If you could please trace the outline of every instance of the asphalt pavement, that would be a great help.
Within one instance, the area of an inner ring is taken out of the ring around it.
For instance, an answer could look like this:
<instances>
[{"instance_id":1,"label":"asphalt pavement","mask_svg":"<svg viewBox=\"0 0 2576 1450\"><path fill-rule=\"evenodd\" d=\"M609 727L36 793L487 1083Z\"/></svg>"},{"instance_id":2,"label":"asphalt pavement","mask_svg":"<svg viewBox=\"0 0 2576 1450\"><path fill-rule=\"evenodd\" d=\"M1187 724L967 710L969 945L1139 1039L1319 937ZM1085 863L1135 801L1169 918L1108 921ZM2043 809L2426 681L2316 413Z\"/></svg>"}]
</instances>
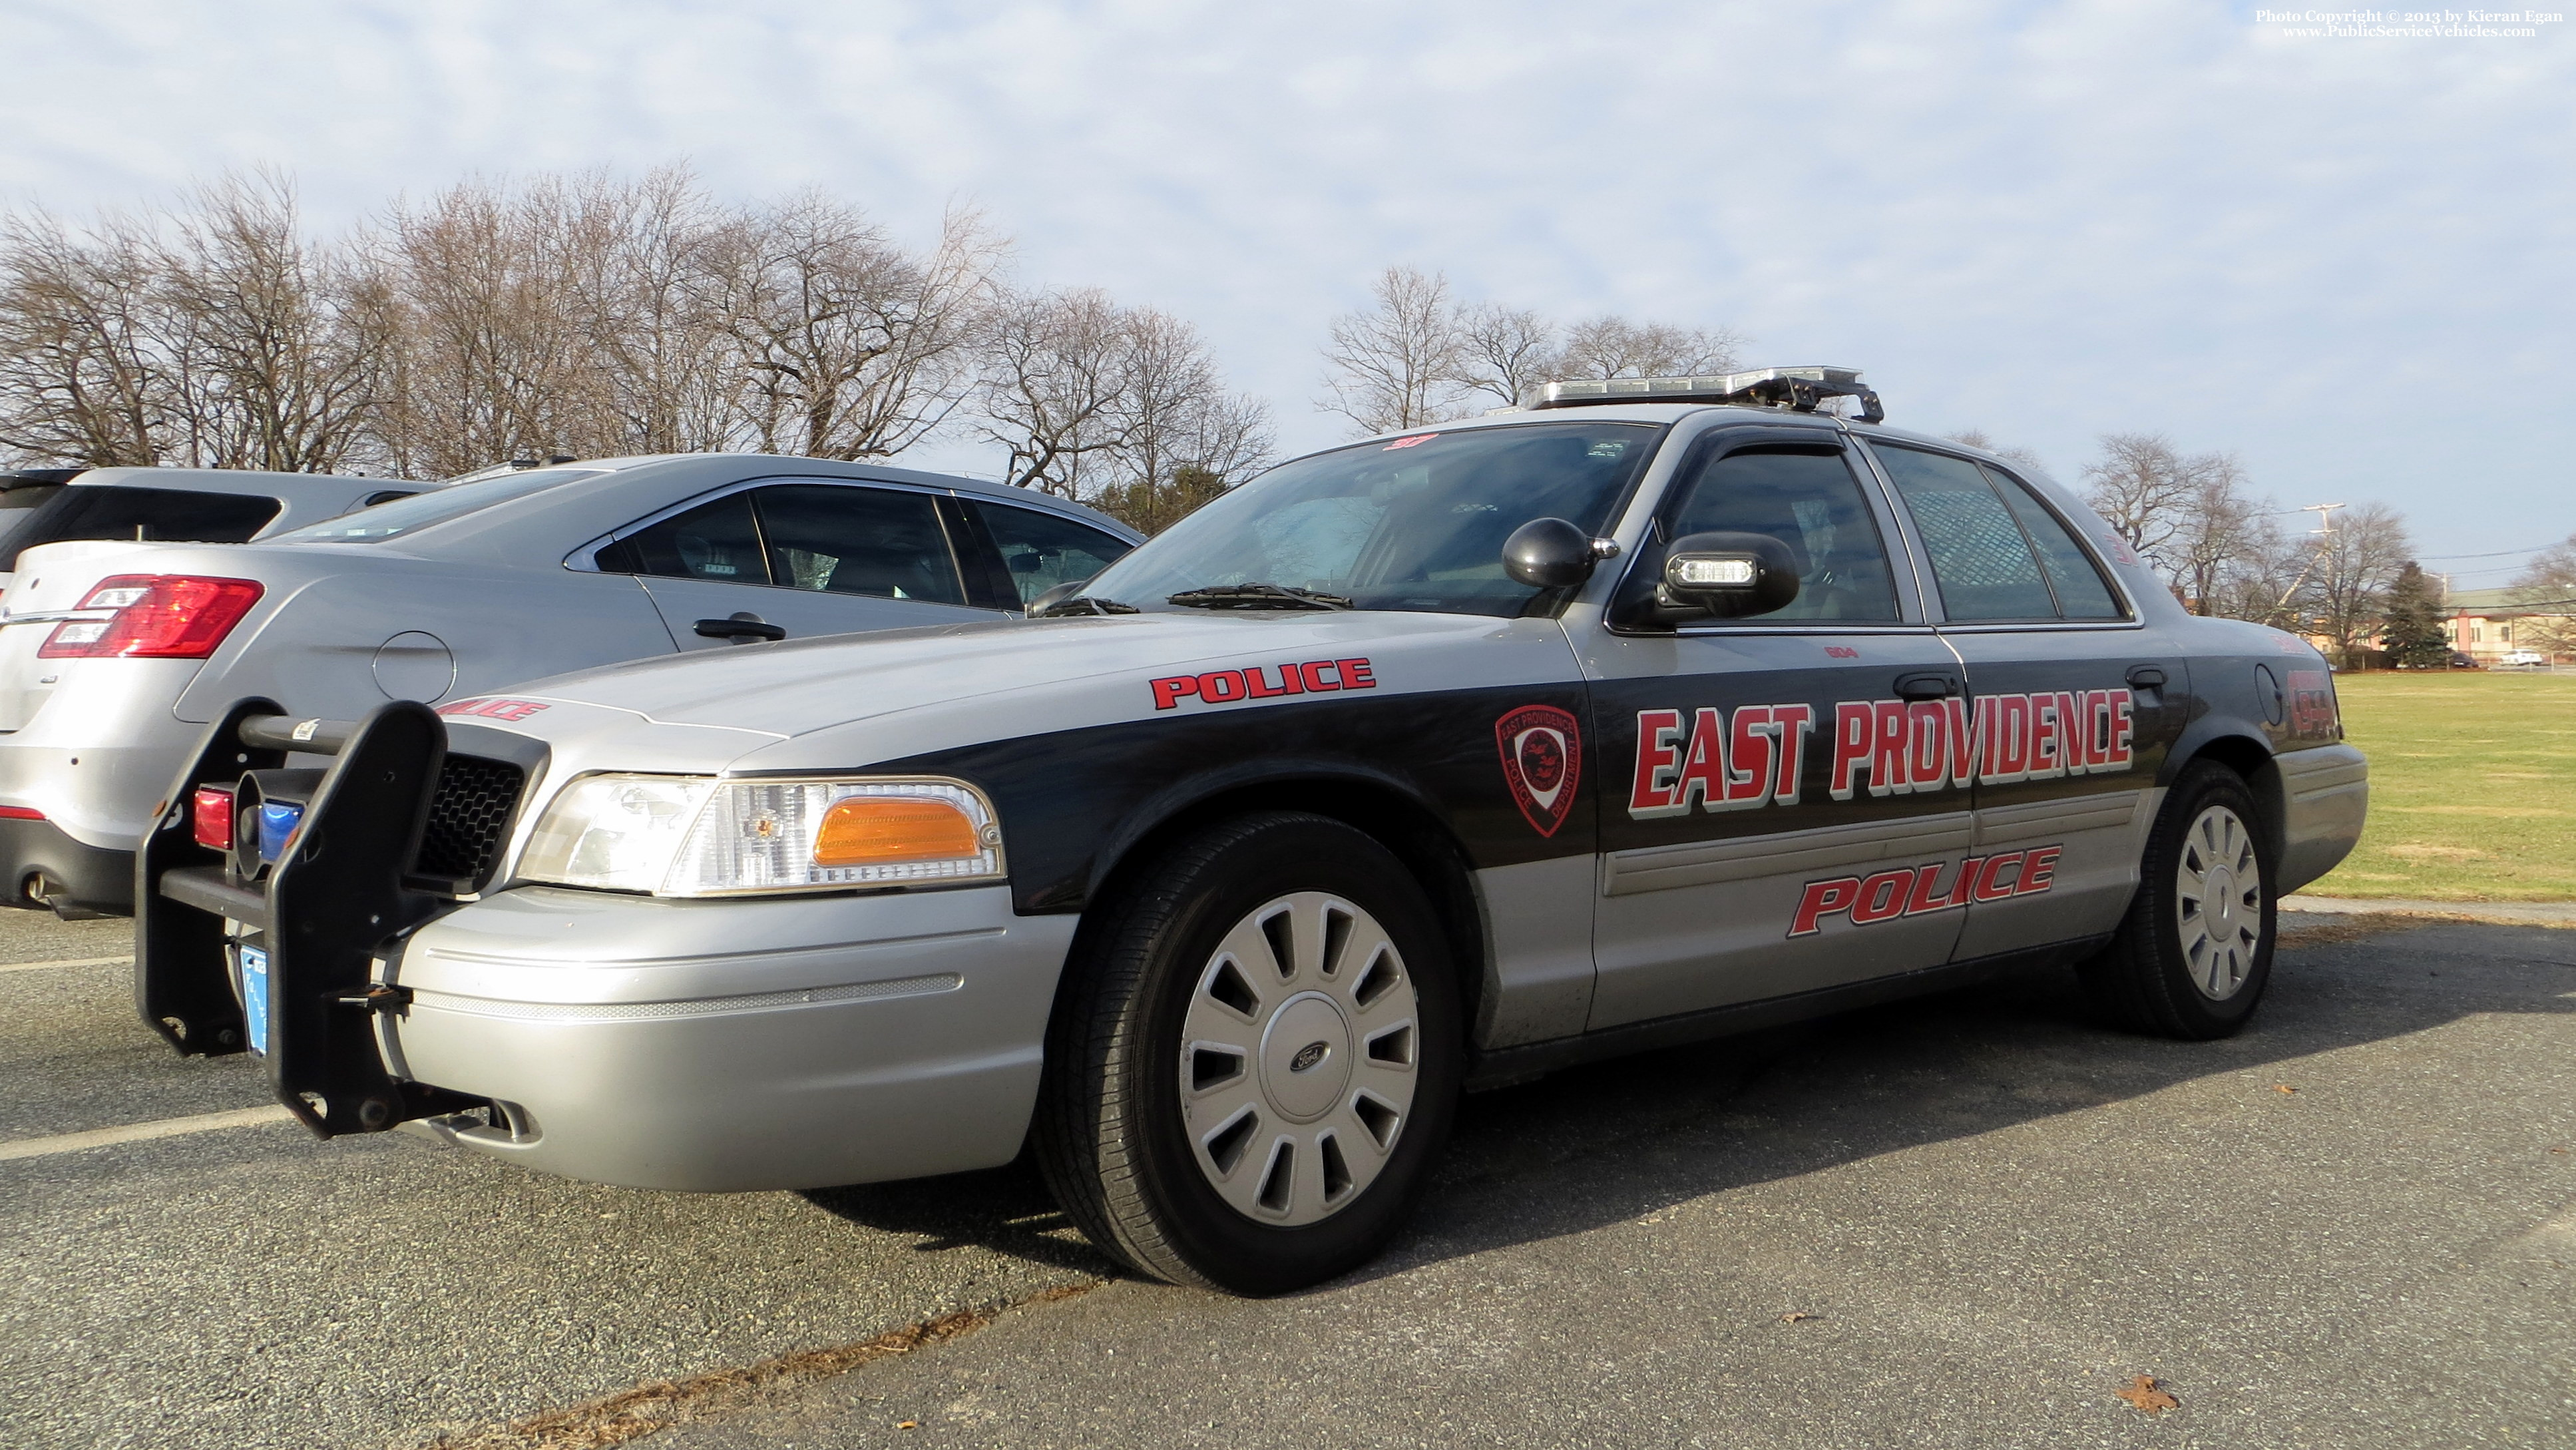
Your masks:
<instances>
[{"instance_id":1,"label":"asphalt pavement","mask_svg":"<svg viewBox=\"0 0 2576 1450\"><path fill-rule=\"evenodd\" d=\"M2167 1044L2106 1031L2057 974L1564 1074L1472 1099L1418 1226L1381 1262L1345 1281L1274 1301L1239 1301L1117 1279L1075 1296L1104 1272L1021 1170L834 1193L702 1197L605 1189L533 1177L398 1135L324 1144L280 1123L0 1159L0 1446L401 1446L547 1443L500 1427L555 1409L551 1444L606 1444L583 1402L665 1378L723 1372L1016 1300L1027 1308L947 1319L938 1343L756 1393L706 1397L707 1413L635 1442L663 1450L881 1445L2576 1446L2576 931L2441 923L2382 931L2340 923L2285 954L2256 1027L2224 1044ZM0 1154L91 1130L261 1105L248 1063L179 1061L132 1018L121 964L0 970ZM0 915L0 959L74 961L117 953L113 929Z\"/></svg>"}]
</instances>

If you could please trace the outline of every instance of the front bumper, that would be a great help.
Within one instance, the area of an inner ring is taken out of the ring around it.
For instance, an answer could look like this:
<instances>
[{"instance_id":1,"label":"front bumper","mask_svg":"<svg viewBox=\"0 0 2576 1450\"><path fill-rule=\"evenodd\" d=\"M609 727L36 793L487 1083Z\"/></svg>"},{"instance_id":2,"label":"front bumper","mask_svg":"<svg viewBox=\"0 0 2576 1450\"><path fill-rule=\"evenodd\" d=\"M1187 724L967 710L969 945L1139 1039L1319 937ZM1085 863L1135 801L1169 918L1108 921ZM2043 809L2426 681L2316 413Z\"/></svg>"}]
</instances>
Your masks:
<instances>
[{"instance_id":1,"label":"front bumper","mask_svg":"<svg viewBox=\"0 0 2576 1450\"><path fill-rule=\"evenodd\" d=\"M415 932L388 974L410 1003L379 1019L379 1037L393 1077L493 1102L492 1112L416 1119L410 1130L552 1173L633 1187L710 1191L804 1188L938 1174L999 1165L1018 1153L1036 1097L1046 1023L1076 918L1013 916L1007 886L877 895L681 901L546 887L521 887L454 911Z\"/></svg>"},{"instance_id":2,"label":"front bumper","mask_svg":"<svg viewBox=\"0 0 2576 1450\"><path fill-rule=\"evenodd\" d=\"M704 1191L814 1187L995 1166L1018 1152L1036 1099L1045 1029L1077 918L1014 916L1008 886L690 901L532 885L494 892L485 876L426 875L428 827L496 805L478 767L443 816L451 728L423 706L396 701L357 723L294 721L245 700L211 730L139 850L137 991L140 1014L183 1054L229 1054L258 1041L277 1100L323 1138L403 1126L546 1171L631 1186ZM295 788L305 803L301 822L273 867L253 863L243 823L270 785ZM457 726L475 761L521 769L498 840L546 772L542 745ZM238 783L229 848L196 844L188 800L197 785ZM337 757L315 784L281 768L290 749ZM264 991L243 993L244 947L262 952Z\"/></svg>"}]
</instances>

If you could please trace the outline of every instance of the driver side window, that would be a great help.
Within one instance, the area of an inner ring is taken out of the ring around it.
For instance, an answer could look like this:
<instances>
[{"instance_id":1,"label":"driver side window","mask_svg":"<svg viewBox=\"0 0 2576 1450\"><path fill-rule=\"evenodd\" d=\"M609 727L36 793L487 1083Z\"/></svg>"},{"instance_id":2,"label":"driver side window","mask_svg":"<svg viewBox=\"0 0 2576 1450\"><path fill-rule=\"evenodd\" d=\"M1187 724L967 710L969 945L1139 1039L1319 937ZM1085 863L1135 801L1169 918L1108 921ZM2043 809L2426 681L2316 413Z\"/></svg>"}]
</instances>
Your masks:
<instances>
[{"instance_id":1,"label":"driver side window","mask_svg":"<svg viewBox=\"0 0 2576 1450\"><path fill-rule=\"evenodd\" d=\"M1669 540L1709 531L1746 532L1774 537L1786 545L1799 570L1800 592L1787 607L1747 620L1759 624L1789 621L1896 622L1899 617L1887 552L1861 488L1839 450L1782 448L1733 451L1709 461L1689 484L1668 528Z\"/></svg>"}]
</instances>

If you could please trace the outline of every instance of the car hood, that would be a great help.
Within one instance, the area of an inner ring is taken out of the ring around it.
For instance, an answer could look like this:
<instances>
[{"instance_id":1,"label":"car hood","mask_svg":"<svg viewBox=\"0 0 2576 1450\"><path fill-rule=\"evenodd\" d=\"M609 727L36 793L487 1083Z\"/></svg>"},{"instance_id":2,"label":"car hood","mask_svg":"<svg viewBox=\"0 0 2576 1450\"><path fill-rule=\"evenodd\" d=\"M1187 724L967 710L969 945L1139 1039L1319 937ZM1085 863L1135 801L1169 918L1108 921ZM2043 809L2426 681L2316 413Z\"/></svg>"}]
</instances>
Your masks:
<instances>
[{"instance_id":1,"label":"car hood","mask_svg":"<svg viewBox=\"0 0 2576 1450\"><path fill-rule=\"evenodd\" d=\"M900 754L915 737L925 748L1209 709L1257 707L1286 700L1206 701L1154 687L1154 680L1260 667L1274 687L1284 686L1280 668L1356 660L1349 687L1385 694L1567 677L1574 661L1554 620L1378 612L1266 614L1210 612L990 622L715 649L558 676L513 689L506 700L546 706L499 708L504 728L555 738L607 723L599 711L668 726L708 727L787 740L867 726L875 759ZM1318 690L1342 688L1344 671L1323 667L1310 676ZM466 700L442 707L442 714L481 715L485 707Z\"/></svg>"}]
</instances>

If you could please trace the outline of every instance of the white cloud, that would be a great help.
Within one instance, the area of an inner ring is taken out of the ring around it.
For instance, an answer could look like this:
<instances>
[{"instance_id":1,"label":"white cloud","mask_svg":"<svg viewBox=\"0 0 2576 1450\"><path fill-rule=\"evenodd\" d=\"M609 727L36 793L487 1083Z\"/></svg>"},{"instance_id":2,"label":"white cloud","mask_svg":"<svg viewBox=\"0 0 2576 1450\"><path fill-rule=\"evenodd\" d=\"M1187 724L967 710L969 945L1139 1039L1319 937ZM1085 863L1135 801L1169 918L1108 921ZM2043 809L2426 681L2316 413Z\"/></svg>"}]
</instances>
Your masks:
<instances>
[{"instance_id":1,"label":"white cloud","mask_svg":"<svg viewBox=\"0 0 2576 1450\"><path fill-rule=\"evenodd\" d=\"M1 125L0 194L65 208L153 199L194 176L264 162L293 170L318 216L345 218L468 172L692 160L728 192L824 184L917 236L952 198L975 199L1018 240L1026 276L1100 284L1199 321L1243 384L1274 397L1291 443L1328 442L1335 425L1307 412L1321 326L1391 260L1445 268L1464 290L1570 314L1606 310L1743 328L1764 357L1864 365L1901 422L2027 442L2071 475L2102 430L2166 429L2191 448L2234 448L2285 502L2384 497L2411 511L2431 553L2508 547L2571 531L2571 357L2571 40L2288 40L2250 23L2248 9L2204 4L1316 4L1275 8L1139 3L933 5L430 4L28 5L0 14L0 44L38 84Z\"/></svg>"}]
</instances>

